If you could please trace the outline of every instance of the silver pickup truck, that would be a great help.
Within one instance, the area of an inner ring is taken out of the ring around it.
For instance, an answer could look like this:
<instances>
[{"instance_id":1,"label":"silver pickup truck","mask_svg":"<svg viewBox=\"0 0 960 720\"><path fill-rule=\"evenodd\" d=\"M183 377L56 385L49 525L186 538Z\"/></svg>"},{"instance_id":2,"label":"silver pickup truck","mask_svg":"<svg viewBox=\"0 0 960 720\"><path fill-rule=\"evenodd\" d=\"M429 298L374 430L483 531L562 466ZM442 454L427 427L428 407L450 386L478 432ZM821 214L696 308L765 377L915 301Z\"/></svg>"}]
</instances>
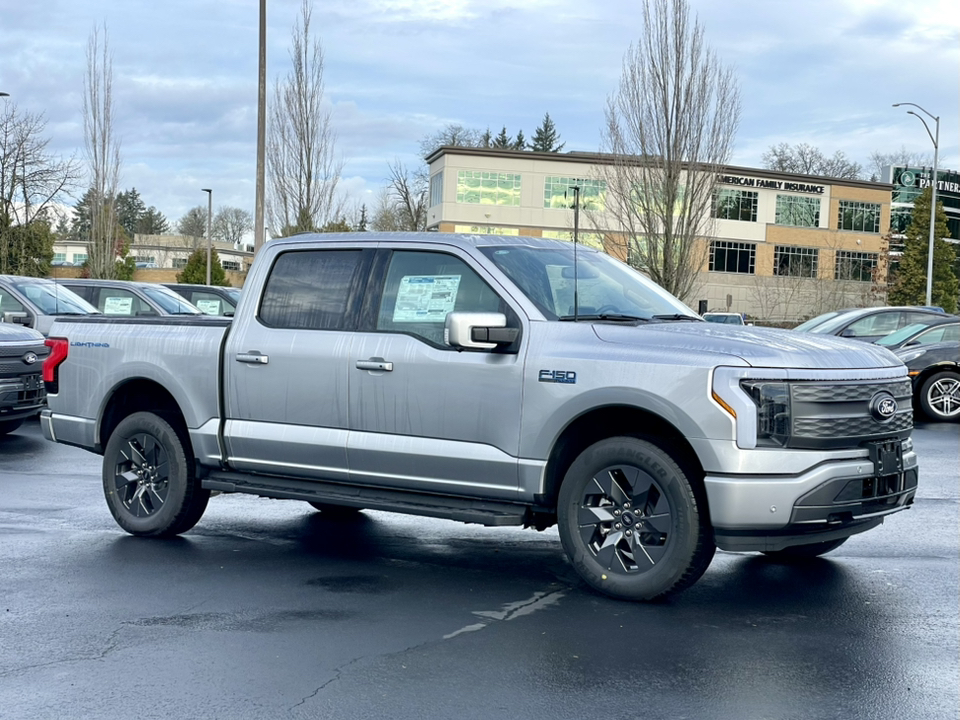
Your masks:
<instances>
[{"instance_id":1,"label":"silver pickup truck","mask_svg":"<svg viewBox=\"0 0 960 720\"><path fill-rule=\"evenodd\" d=\"M911 390L905 367L884 348L828 337L768 329L710 324L642 275L603 253L559 241L504 236L357 233L301 236L269 242L256 258L234 318L144 319L64 318L52 327L44 373L49 405L40 420L46 438L103 454L103 483L108 506L119 525L134 535L165 536L186 532L200 520L212 490L306 501L323 513L341 514L374 508L481 524L557 527L568 558L587 584L614 597L647 601L693 585L708 567L716 548L800 556L822 555L913 503L919 473L912 442Z\"/></svg>"}]
</instances>

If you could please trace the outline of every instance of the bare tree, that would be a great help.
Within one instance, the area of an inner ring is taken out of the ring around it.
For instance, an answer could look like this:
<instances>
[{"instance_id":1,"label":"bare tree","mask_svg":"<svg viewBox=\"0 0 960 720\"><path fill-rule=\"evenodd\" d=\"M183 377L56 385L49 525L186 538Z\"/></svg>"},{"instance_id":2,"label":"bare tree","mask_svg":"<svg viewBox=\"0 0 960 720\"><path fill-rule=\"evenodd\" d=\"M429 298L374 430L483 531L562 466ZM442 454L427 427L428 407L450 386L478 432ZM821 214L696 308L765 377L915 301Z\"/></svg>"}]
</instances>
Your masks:
<instances>
[{"instance_id":1,"label":"bare tree","mask_svg":"<svg viewBox=\"0 0 960 720\"><path fill-rule=\"evenodd\" d=\"M97 278L114 278L117 274L117 257L123 253L123 236L116 213L116 199L121 165L120 142L114 133L112 91L112 58L109 52L106 29L104 25L102 41L97 27L90 35L86 55L87 64L83 100L85 146L93 200L91 210L90 249L88 267L91 276Z\"/></svg>"},{"instance_id":2,"label":"bare tree","mask_svg":"<svg viewBox=\"0 0 960 720\"><path fill-rule=\"evenodd\" d=\"M293 30L290 54L293 67L289 74L275 85L274 102L271 107L267 147L267 164L269 191L268 212L273 230L283 235L316 230L342 214L344 202L336 193L344 162L335 153L336 135L332 125L331 112L324 101L324 56L320 40L310 35L312 9L308 0L302 0L300 16Z\"/></svg>"},{"instance_id":3,"label":"bare tree","mask_svg":"<svg viewBox=\"0 0 960 720\"><path fill-rule=\"evenodd\" d=\"M190 209L177 221L176 228L179 235L183 238L183 247L189 247L193 250L200 248L200 240L206 238L207 218L207 208L201 204Z\"/></svg>"},{"instance_id":4,"label":"bare tree","mask_svg":"<svg viewBox=\"0 0 960 720\"><path fill-rule=\"evenodd\" d=\"M398 206L395 201L389 188L385 187L380 189L375 201L371 218L368 224L371 230L383 232L391 232L404 230Z\"/></svg>"},{"instance_id":5,"label":"bare tree","mask_svg":"<svg viewBox=\"0 0 960 720\"><path fill-rule=\"evenodd\" d=\"M704 240L712 235L711 204L718 171L728 162L740 117L739 86L731 70L725 69L704 42L702 26L690 14L687 0L642 0L643 29L640 39L626 52L619 86L606 105L603 148L613 154L613 162L600 168L607 184L606 210L624 230L623 240L628 260L671 293L684 300L693 296L708 249Z\"/></svg>"},{"instance_id":6,"label":"bare tree","mask_svg":"<svg viewBox=\"0 0 960 720\"><path fill-rule=\"evenodd\" d=\"M898 166L920 168L933 165L933 157L928 153L908 151L904 145L900 150L888 153L883 153L877 150L870 155L869 166L871 172L870 179L876 181L881 180L883 169L887 166Z\"/></svg>"},{"instance_id":7,"label":"bare tree","mask_svg":"<svg viewBox=\"0 0 960 720\"><path fill-rule=\"evenodd\" d=\"M767 169L779 171L844 179L861 179L863 172L861 165L847 158L843 151L836 151L833 156L827 156L820 149L805 143L799 143L793 147L784 142L769 148L761 157L762 166Z\"/></svg>"},{"instance_id":8,"label":"bare tree","mask_svg":"<svg viewBox=\"0 0 960 720\"><path fill-rule=\"evenodd\" d=\"M50 227L54 220L54 203L75 187L80 175L79 165L73 157L65 160L47 152L48 139L44 137L46 122L41 114L21 113L13 101L3 101L3 112L0 116L0 273L31 275L44 275L49 268L49 258L45 263L36 261L48 253L52 260L52 247L38 246L36 240L44 243L52 237Z\"/></svg>"},{"instance_id":9,"label":"bare tree","mask_svg":"<svg viewBox=\"0 0 960 720\"><path fill-rule=\"evenodd\" d=\"M412 173L397 159L393 164L389 165L390 176L387 181L388 198L394 209L393 215L397 230L412 231L424 231L426 226L428 200L427 196L428 186L428 179L424 168Z\"/></svg>"},{"instance_id":10,"label":"bare tree","mask_svg":"<svg viewBox=\"0 0 960 720\"><path fill-rule=\"evenodd\" d=\"M449 123L443 128L421 139L420 144L421 157L426 157L440 147L446 146L463 147L490 147L494 142L489 130L483 131L471 128L467 128L459 124Z\"/></svg>"},{"instance_id":11,"label":"bare tree","mask_svg":"<svg viewBox=\"0 0 960 720\"><path fill-rule=\"evenodd\" d=\"M235 245L241 242L245 234L252 231L254 227L253 217L250 212L240 208L230 207L220 207L214 216L212 223L212 235L214 240Z\"/></svg>"}]
</instances>

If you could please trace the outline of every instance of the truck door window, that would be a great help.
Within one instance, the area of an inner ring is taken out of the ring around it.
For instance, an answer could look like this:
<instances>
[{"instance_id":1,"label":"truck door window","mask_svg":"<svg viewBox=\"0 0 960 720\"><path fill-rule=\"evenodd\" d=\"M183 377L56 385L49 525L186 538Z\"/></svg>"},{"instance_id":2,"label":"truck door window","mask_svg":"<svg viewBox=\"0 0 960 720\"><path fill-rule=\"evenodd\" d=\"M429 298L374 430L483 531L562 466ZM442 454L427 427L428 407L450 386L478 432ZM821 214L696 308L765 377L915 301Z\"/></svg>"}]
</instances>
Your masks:
<instances>
[{"instance_id":1,"label":"truck door window","mask_svg":"<svg viewBox=\"0 0 960 720\"><path fill-rule=\"evenodd\" d=\"M313 250L286 252L278 257L267 280L259 312L259 320L268 327L293 329L336 330L345 329L351 289L361 266L361 250Z\"/></svg>"},{"instance_id":2,"label":"truck door window","mask_svg":"<svg viewBox=\"0 0 960 720\"><path fill-rule=\"evenodd\" d=\"M447 347L443 344L444 324L448 312L501 312L501 299L480 276L459 258L444 253L409 251L395 251L391 258L378 315L376 330L412 334L440 347Z\"/></svg>"}]
</instances>

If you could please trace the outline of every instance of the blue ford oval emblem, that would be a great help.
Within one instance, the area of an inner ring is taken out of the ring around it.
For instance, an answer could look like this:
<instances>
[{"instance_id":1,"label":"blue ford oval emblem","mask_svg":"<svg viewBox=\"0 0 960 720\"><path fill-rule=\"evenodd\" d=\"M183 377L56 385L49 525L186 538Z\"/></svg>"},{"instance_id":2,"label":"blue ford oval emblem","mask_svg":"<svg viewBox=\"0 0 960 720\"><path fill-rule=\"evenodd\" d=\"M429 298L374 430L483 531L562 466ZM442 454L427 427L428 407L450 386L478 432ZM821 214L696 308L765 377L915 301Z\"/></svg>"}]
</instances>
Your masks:
<instances>
[{"instance_id":1,"label":"blue ford oval emblem","mask_svg":"<svg viewBox=\"0 0 960 720\"><path fill-rule=\"evenodd\" d=\"M898 409L898 404L895 398L889 393L885 391L874 395L870 402L870 410L873 417L880 422L884 422L890 420L896 413Z\"/></svg>"},{"instance_id":2,"label":"blue ford oval emblem","mask_svg":"<svg viewBox=\"0 0 960 720\"><path fill-rule=\"evenodd\" d=\"M36 354L32 352L28 352L22 357L22 361L26 364L31 365L37 362L38 358Z\"/></svg>"}]
</instances>

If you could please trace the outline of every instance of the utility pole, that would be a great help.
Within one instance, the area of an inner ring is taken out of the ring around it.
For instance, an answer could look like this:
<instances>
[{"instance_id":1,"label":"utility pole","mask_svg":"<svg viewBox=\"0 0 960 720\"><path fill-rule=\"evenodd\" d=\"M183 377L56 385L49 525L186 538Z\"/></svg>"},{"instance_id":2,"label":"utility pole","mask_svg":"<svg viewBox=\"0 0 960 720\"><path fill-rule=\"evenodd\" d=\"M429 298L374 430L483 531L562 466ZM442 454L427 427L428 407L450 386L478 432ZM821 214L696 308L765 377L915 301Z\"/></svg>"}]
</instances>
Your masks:
<instances>
[{"instance_id":1,"label":"utility pole","mask_svg":"<svg viewBox=\"0 0 960 720\"><path fill-rule=\"evenodd\" d=\"M264 225L265 165L266 88L266 0L260 0L259 7L259 75L258 98L257 131L257 157L255 213L254 230L255 234L254 243L254 254L260 250L265 240Z\"/></svg>"}]
</instances>

